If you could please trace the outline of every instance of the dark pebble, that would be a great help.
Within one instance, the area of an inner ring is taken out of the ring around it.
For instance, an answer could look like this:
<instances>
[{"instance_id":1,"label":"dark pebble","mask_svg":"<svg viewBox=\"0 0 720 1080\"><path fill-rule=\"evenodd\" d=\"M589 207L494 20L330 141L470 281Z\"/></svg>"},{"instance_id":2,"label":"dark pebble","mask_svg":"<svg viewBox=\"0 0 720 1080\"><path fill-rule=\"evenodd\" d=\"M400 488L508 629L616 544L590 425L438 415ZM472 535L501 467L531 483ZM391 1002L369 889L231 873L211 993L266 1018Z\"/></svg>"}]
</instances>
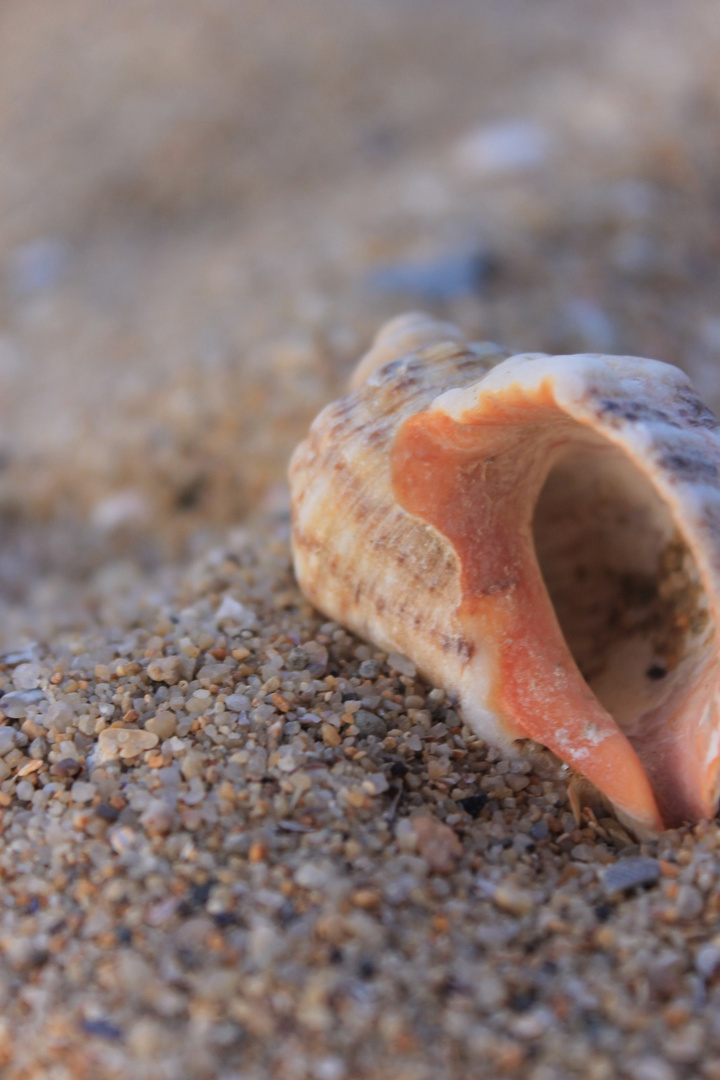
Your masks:
<instances>
[{"instance_id":1,"label":"dark pebble","mask_svg":"<svg viewBox=\"0 0 720 1080\"><path fill-rule=\"evenodd\" d=\"M627 892L638 887L649 887L655 885L660 877L660 867L657 860L649 857L641 856L633 856L619 860L605 869L602 875L602 882L605 890L608 895Z\"/></svg>"},{"instance_id":2,"label":"dark pebble","mask_svg":"<svg viewBox=\"0 0 720 1080\"><path fill-rule=\"evenodd\" d=\"M510 1008L517 1013L522 1013L528 1011L536 1001L536 993L531 989L520 991L512 996L508 1003Z\"/></svg>"},{"instance_id":3,"label":"dark pebble","mask_svg":"<svg viewBox=\"0 0 720 1080\"><path fill-rule=\"evenodd\" d=\"M458 801L460 806L473 818L477 818L488 802L488 796L483 793L479 793L464 798Z\"/></svg>"},{"instance_id":4,"label":"dark pebble","mask_svg":"<svg viewBox=\"0 0 720 1080\"><path fill-rule=\"evenodd\" d=\"M548 838L549 832L547 824L543 819L532 826L529 831L529 835L535 840L544 840Z\"/></svg>"},{"instance_id":5,"label":"dark pebble","mask_svg":"<svg viewBox=\"0 0 720 1080\"><path fill-rule=\"evenodd\" d=\"M387 731L387 725L381 718L366 710L360 709L354 714L353 721L358 730L359 736L366 737L371 735L381 739L386 737Z\"/></svg>"},{"instance_id":6,"label":"dark pebble","mask_svg":"<svg viewBox=\"0 0 720 1080\"><path fill-rule=\"evenodd\" d=\"M234 926L238 924L238 917L234 912L228 911L214 913L212 917L215 924L220 930L230 926Z\"/></svg>"},{"instance_id":7,"label":"dark pebble","mask_svg":"<svg viewBox=\"0 0 720 1080\"><path fill-rule=\"evenodd\" d=\"M370 288L377 292L401 295L430 303L444 302L465 296L473 296L482 292L490 279L499 270L496 258L484 250L456 253L422 262L392 264L380 268L370 275L368 281Z\"/></svg>"},{"instance_id":8,"label":"dark pebble","mask_svg":"<svg viewBox=\"0 0 720 1080\"><path fill-rule=\"evenodd\" d=\"M305 650L300 647L294 647L289 653L286 660L287 667L292 670L304 670L308 667L309 657Z\"/></svg>"},{"instance_id":9,"label":"dark pebble","mask_svg":"<svg viewBox=\"0 0 720 1080\"><path fill-rule=\"evenodd\" d=\"M82 766L75 758L65 758L55 763L50 770L52 775L62 778L75 778L82 770Z\"/></svg>"},{"instance_id":10,"label":"dark pebble","mask_svg":"<svg viewBox=\"0 0 720 1080\"><path fill-rule=\"evenodd\" d=\"M114 1041L122 1040L123 1036L122 1030L109 1021L102 1019L86 1019L81 1022L81 1029L85 1034Z\"/></svg>"},{"instance_id":11,"label":"dark pebble","mask_svg":"<svg viewBox=\"0 0 720 1080\"><path fill-rule=\"evenodd\" d=\"M213 885L212 880L207 882L193 886L190 891L189 900L190 904L196 907L201 907L205 906L210 896Z\"/></svg>"}]
</instances>

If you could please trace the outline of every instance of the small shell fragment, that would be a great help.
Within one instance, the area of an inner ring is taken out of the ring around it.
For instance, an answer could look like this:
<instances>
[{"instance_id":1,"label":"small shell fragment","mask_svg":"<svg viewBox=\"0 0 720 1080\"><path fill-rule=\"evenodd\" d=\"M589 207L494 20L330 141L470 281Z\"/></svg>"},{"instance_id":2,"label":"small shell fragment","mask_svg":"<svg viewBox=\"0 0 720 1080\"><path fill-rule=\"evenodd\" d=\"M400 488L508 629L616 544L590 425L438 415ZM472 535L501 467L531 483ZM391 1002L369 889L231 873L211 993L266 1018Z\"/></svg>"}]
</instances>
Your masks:
<instances>
[{"instance_id":1,"label":"small shell fragment","mask_svg":"<svg viewBox=\"0 0 720 1080\"><path fill-rule=\"evenodd\" d=\"M720 667L716 636L720 589L720 422L699 400L686 375L672 365L633 357L508 355L496 346L467 344L458 329L414 313L387 324L354 375L351 393L322 411L290 464L296 577L309 599L327 615L406 663L460 702L465 720L485 739L507 749L515 739L532 739L546 746L599 789L634 831L654 830L714 816L720 787Z\"/></svg>"}]
</instances>

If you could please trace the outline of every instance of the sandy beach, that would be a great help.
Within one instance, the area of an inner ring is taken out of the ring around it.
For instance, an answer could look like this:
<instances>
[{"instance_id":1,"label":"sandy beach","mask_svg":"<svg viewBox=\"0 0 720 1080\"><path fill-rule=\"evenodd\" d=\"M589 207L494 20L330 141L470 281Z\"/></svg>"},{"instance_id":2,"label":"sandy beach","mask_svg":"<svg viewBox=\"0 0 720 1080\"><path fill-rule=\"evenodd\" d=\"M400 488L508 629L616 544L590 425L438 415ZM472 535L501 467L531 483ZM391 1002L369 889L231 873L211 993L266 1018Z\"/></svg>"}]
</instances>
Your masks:
<instances>
[{"instance_id":1,"label":"sandy beach","mask_svg":"<svg viewBox=\"0 0 720 1080\"><path fill-rule=\"evenodd\" d=\"M577 815L566 770L549 752L529 745L506 757L471 733L451 699L422 680L407 657L383 653L313 610L297 588L290 563L287 459L318 410L340 393L380 323L404 310L421 309L514 351L605 352L654 357L684 367L711 408L720 409L720 159L718 155L720 18L711 0L608 2L337 0L154 3L29 0L0 12L0 770L0 1071L7 1080L396 1080L720 1080L720 834L715 820L638 842L611 816Z\"/></svg>"}]
</instances>

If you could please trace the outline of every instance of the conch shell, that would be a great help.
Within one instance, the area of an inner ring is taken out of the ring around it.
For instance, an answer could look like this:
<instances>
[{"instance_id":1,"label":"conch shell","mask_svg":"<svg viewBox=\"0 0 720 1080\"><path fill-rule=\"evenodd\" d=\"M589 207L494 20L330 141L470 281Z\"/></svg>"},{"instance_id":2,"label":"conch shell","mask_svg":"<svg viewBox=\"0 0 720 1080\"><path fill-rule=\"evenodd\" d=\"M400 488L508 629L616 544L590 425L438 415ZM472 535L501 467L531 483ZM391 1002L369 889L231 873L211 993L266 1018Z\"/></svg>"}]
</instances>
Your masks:
<instances>
[{"instance_id":1,"label":"conch shell","mask_svg":"<svg viewBox=\"0 0 720 1080\"><path fill-rule=\"evenodd\" d=\"M351 393L322 411L292 459L293 543L296 575L308 599L329 616L382 648L409 656L426 678L458 697L465 719L484 739L505 746L518 739L535 739L592 782L634 828L655 830L713 816L720 792L719 660L716 633L720 580L720 423L698 398L686 375L669 364L630 357L528 354L508 356L496 346L468 344L456 328L413 314L388 323L356 371Z\"/></svg>"}]
</instances>

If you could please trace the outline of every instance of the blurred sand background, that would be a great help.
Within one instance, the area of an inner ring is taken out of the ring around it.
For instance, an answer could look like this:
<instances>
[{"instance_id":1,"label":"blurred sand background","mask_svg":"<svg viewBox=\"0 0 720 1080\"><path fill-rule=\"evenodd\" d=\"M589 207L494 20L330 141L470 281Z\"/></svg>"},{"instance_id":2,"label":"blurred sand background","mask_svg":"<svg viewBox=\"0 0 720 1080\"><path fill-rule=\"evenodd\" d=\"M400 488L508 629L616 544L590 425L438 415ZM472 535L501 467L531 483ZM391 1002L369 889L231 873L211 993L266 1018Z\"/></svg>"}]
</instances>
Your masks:
<instances>
[{"instance_id":1,"label":"blurred sand background","mask_svg":"<svg viewBox=\"0 0 720 1080\"><path fill-rule=\"evenodd\" d=\"M85 579L108 559L127 558L148 567L202 548L208 537L263 506L281 507L287 455L320 405L336 394L382 318L421 306L514 349L627 352L685 365L711 403L720 406L719 189L720 19L714 0L584 0L444 0L308 0L304 3L155 1L23 0L0 11L0 513L4 536L0 573L2 602L24 611L57 606L69 580Z\"/></svg>"}]
</instances>

